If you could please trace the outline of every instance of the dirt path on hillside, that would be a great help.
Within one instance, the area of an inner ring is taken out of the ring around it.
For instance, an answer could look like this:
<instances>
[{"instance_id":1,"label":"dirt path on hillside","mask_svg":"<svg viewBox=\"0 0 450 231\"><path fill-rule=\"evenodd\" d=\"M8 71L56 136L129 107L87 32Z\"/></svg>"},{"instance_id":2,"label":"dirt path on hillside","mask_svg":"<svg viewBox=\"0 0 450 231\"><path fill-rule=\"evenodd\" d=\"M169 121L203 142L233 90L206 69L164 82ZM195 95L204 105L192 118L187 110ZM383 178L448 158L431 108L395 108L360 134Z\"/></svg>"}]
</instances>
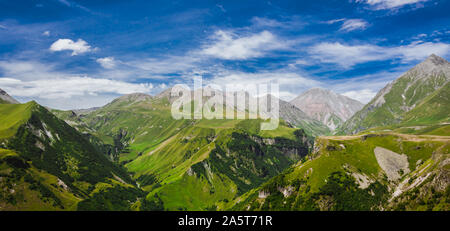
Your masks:
<instances>
[{"instance_id":1,"label":"dirt path on hillside","mask_svg":"<svg viewBox=\"0 0 450 231\"><path fill-rule=\"evenodd\" d=\"M178 136L176 135L173 136L159 144L156 149L153 150L147 153L146 156L150 156L151 155L155 152L158 151L164 147Z\"/></svg>"}]
</instances>

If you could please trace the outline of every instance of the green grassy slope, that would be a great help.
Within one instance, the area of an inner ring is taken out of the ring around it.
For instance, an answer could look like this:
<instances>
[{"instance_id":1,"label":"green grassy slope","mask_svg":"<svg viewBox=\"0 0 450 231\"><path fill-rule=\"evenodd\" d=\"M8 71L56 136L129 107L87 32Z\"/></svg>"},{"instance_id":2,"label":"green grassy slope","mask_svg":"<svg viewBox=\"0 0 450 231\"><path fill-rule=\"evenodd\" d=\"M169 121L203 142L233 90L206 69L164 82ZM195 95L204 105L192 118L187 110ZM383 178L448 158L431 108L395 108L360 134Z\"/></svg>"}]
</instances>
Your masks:
<instances>
[{"instance_id":1,"label":"green grassy slope","mask_svg":"<svg viewBox=\"0 0 450 231\"><path fill-rule=\"evenodd\" d=\"M0 120L2 125L0 129L0 147L6 159L3 165L4 174L2 178L6 180L9 190L3 190L5 194L1 201L3 209L22 209L26 210L45 209L111 209L122 210L131 209L132 203L122 203L124 198L134 202L144 193L137 188L127 172L122 168L115 165L110 161L93 145L82 135L73 128L60 120L46 109L34 102L25 104L9 105L4 104L0 105ZM95 203L100 204L112 203L115 207L106 208L90 206ZM96 187L108 183L112 188L96 192ZM132 187L131 193L119 194L113 191ZM32 199L25 196L29 191ZM64 185L63 190L60 185Z\"/></svg>"},{"instance_id":2,"label":"green grassy slope","mask_svg":"<svg viewBox=\"0 0 450 231\"><path fill-rule=\"evenodd\" d=\"M76 204L83 199L76 196L67 189L56 176L52 175L47 172L38 169L11 150L0 149L0 186L2 190L0 192L0 210L72 210L76 209Z\"/></svg>"},{"instance_id":3,"label":"green grassy slope","mask_svg":"<svg viewBox=\"0 0 450 231\"><path fill-rule=\"evenodd\" d=\"M174 120L171 115L169 97L156 97L128 95L117 99L104 107L83 116L72 116L72 113L56 112L59 116L79 129L90 133L115 149L119 151L116 159L118 163L122 164L129 170L142 189L148 192L147 200L141 204L149 204L155 209L162 208L172 210L202 210L215 208L224 200L230 200L249 189L257 186L299 160L302 155L306 155L312 140L306 134L294 133L297 129L288 127L283 121L277 130L271 131L259 131L262 120ZM237 140L245 141L240 149L233 150ZM190 189L189 193L179 190L179 188ZM191 198L192 202L186 202L187 197ZM252 150L246 150L245 146L250 146ZM294 153L282 154L290 150ZM253 152L260 149L259 154ZM231 164L242 166L241 168ZM268 144L263 142L273 142Z\"/></svg>"},{"instance_id":4,"label":"green grassy slope","mask_svg":"<svg viewBox=\"0 0 450 231\"><path fill-rule=\"evenodd\" d=\"M404 114L403 119L403 123L406 125L420 125L424 124L426 125L442 123L450 123L450 81L448 83L424 99L423 102L418 105L413 109Z\"/></svg>"},{"instance_id":5,"label":"green grassy slope","mask_svg":"<svg viewBox=\"0 0 450 231\"><path fill-rule=\"evenodd\" d=\"M448 160L450 148L450 140L444 136L440 138L408 135L383 134L347 137L332 137L318 138L316 142L317 146L309 161L300 163L281 174L273 178L258 188L250 191L227 205L229 209L236 210L384 210L388 209L413 210L433 209L438 210L450 210L449 191L448 182L443 184L437 182L444 181L449 176L448 167ZM396 181L388 181L374 154L375 147L382 147L398 153L404 153L407 157L410 173L402 174L402 178ZM356 178L364 178L368 184L361 183ZM399 196L393 197L394 192L399 190L402 192Z\"/></svg>"},{"instance_id":6,"label":"green grassy slope","mask_svg":"<svg viewBox=\"0 0 450 231\"><path fill-rule=\"evenodd\" d=\"M150 201L160 201L162 208L170 210L205 210L220 207L222 202L231 200L250 189L259 185L282 171L297 161L308 152L307 140L303 141L304 134L292 128L280 127L280 134L284 134L286 138L279 136L273 139L272 134L266 136L259 131L259 121L242 120L234 127L228 128L230 121L224 121L221 127L218 121L199 121L199 126L195 125L182 130L176 135L165 142L156 149L139 157L125 166L135 174L136 178L143 189L150 192L146 199ZM211 128L208 124L214 125L215 129Z\"/></svg>"},{"instance_id":7,"label":"green grassy slope","mask_svg":"<svg viewBox=\"0 0 450 231\"><path fill-rule=\"evenodd\" d=\"M33 102L25 104L1 104L0 107L0 139L10 137L14 135L22 124L29 119L31 115L31 110L37 105Z\"/></svg>"},{"instance_id":8,"label":"green grassy slope","mask_svg":"<svg viewBox=\"0 0 450 231\"><path fill-rule=\"evenodd\" d=\"M450 136L450 117L449 113L450 109L450 83L446 83L443 87L438 89L423 100L423 102L418 105L413 109L403 114L402 121L396 124L385 126L377 127L363 131L366 133L381 131L391 131L399 133L423 135L437 135Z\"/></svg>"},{"instance_id":9,"label":"green grassy slope","mask_svg":"<svg viewBox=\"0 0 450 231\"><path fill-rule=\"evenodd\" d=\"M450 77L448 72L450 64L446 61L440 58L431 56L430 58L410 70L380 91L374 99L337 129L337 134L355 134L364 130L376 127L382 127L404 123L411 125L420 125L424 123L435 124L448 120L448 81ZM438 102L443 99L445 102Z\"/></svg>"}]
</instances>

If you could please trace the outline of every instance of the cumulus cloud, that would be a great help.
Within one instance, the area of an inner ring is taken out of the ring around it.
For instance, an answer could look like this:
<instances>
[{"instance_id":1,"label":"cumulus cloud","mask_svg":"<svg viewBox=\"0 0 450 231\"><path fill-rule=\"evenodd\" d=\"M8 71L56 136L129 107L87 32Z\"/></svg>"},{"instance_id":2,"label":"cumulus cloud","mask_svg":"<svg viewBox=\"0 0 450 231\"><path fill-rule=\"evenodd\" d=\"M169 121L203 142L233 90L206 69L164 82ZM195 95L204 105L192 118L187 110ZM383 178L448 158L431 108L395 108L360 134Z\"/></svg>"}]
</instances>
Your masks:
<instances>
[{"instance_id":1,"label":"cumulus cloud","mask_svg":"<svg viewBox=\"0 0 450 231\"><path fill-rule=\"evenodd\" d=\"M402 7L407 5L416 4L420 2L425 2L429 0L357 0L357 2L362 2L368 4L374 8L372 9L378 10L389 9L393 9Z\"/></svg>"},{"instance_id":2,"label":"cumulus cloud","mask_svg":"<svg viewBox=\"0 0 450 231\"><path fill-rule=\"evenodd\" d=\"M71 50L72 52L72 56L92 51L92 49L90 45L85 41L81 39L78 39L75 43L73 40L69 39L59 39L53 43L50 47L51 52L52 51L58 51Z\"/></svg>"},{"instance_id":3,"label":"cumulus cloud","mask_svg":"<svg viewBox=\"0 0 450 231\"><path fill-rule=\"evenodd\" d=\"M312 47L309 52L313 57L325 63L336 63L343 67L348 68L357 64L372 61L378 61L392 59L400 59L405 62L424 59L433 53L442 56L447 55L450 51L450 44L444 43L421 42L415 42L408 45L395 47L383 47L369 44L359 45L348 45L337 42L333 43L326 42L318 44Z\"/></svg>"},{"instance_id":4,"label":"cumulus cloud","mask_svg":"<svg viewBox=\"0 0 450 231\"><path fill-rule=\"evenodd\" d=\"M218 58L222 59L231 60L243 60L251 58L261 57L267 52L272 50L281 49L285 49L286 47L277 37L268 31L262 31L262 32L246 36L240 37L233 33L229 31L220 30L215 33L213 37L214 43L207 45L202 49L201 54L207 55Z\"/></svg>"},{"instance_id":5,"label":"cumulus cloud","mask_svg":"<svg viewBox=\"0 0 450 231\"><path fill-rule=\"evenodd\" d=\"M115 57L106 57L102 58L99 58L95 61L98 63L103 67L107 69L111 69L115 67L116 66L116 62L114 58Z\"/></svg>"}]
</instances>

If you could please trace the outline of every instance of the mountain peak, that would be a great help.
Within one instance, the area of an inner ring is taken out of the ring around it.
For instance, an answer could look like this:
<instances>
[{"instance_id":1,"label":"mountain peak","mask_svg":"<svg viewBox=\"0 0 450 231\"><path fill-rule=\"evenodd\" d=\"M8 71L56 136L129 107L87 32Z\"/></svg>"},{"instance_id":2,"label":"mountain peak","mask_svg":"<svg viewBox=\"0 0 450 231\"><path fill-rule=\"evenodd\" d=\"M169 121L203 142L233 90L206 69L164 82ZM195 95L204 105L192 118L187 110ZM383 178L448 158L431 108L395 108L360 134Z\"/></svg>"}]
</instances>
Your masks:
<instances>
[{"instance_id":1,"label":"mountain peak","mask_svg":"<svg viewBox=\"0 0 450 231\"><path fill-rule=\"evenodd\" d=\"M389 83L377 93L377 94L364 108L345 123L341 128L340 133L353 134L370 128L395 124L399 124L406 114L425 101L429 95L435 93L449 82L450 78L450 63L446 60L434 54L432 54L425 60L412 68L393 81Z\"/></svg>"},{"instance_id":2,"label":"mountain peak","mask_svg":"<svg viewBox=\"0 0 450 231\"><path fill-rule=\"evenodd\" d=\"M5 102L11 104L19 104L19 102L6 93L4 90L0 89L0 103Z\"/></svg>"},{"instance_id":3,"label":"mountain peak","mask_svg":"<svg viewBox=\"0 0 450 231\"><path fill-rule=\"evenodd\" d=\"M432 73L444 73L447 79L450 73L450 63L446 60L445 59L434 54L431 54L429 57L422 62L418 64L412 68L407 72L396 80L397 81L402 78L405 77L410 77L412 76L415 80L433 76Z\"/></svg>"},{"instance_id":4,"label":"mountain peak","mask_svg":"<svg viewBox=\"0 0 450 231\"><path fill-rule=\"evenodd\" d=\"M148 100L152 99L152 96L147 94L141 93L130 93L132 94L127 94L120 97L115 100L115 101L120 102L126 102L124 101L131 102L139 102Z\"/></svg>"},{"instance_id":5,"label":"mountain peak","mask_svg":"<svg viewBox=\"0 0 450 231\"><path fill-rule=\"evenodd\" d=\"M309 93L313 92L328 93L334 93L334 92L328 89L326 89L318 87L313 87L315 88L312 88L306 91L305 92L304 94L308 92L311 92Z\"/></svg>"},{"instance_id":6,"label":"mountain peak","mask_svg":"<svg viewBox=\"0 0 450 231\"><path fill-rule=\"evenodd\" d=\"M320 121L327 126L332 130L336 129L337 127L349 118L356 112L362 108L363 104L358 101L352 99L342 95L336 93L330 90L321 88L312 88L303 93L294 99L290 102L298 108L305 112L309 116Z\"/></svg>"},{"instance_id":7,"label":"mountain peak","mask_svg":"<svg viewBox=\"0 0 450 231\"><path fill-rule=\"evenodd\" d=\"M449 62L443 58L434 54L432 54L423 62L430 62L436 65L441 65L448 64Z\"/></svg>"}]
</instances>

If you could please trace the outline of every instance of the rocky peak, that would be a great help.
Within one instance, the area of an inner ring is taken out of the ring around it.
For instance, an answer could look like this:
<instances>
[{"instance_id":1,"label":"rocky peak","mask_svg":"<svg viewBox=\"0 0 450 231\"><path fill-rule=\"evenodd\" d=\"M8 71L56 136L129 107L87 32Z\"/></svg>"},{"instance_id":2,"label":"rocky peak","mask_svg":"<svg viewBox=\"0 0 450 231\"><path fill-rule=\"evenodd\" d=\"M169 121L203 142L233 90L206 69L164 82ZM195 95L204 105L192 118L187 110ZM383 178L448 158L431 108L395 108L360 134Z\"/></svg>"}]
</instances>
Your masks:
<instances>
[{"instance_id":1,"label":"rocky peak","mask_svg":"<svg viewBox=\"0 0 450 231\"><path fill-rule=\"evenodd\" d=\"M435 65L442 65L449 64L449 62L443 58L438 56L434 54L432 54L423 62L433 63Z\"/></svg>"},{"instance_id":2,"label":"rocky peak","mask_svg":"<svg viewBox=\"0 0 450 231\"><path fill-rule=\"evenodd\" d=\"M349 118L363 107L363 104L358 101L352 99L348 97L338 94L330 90L319 88L313 88L303 93L291 101L291 103L303 111L311 117L315 119L320 121L331 129L333 130L338 127L341 123Z\"/></svg>"},{"instance_id":3,"label":"rocky peak","mask_svg":"<svg viewBox=\"0 0 450 231\"><path fill-rule=\"evenodd\" d=\"M413 79L420 79L424 77L431 76L430 74L437 73L443 73L448 79L448 77L450 73L450 63L446 60L436 55L432 54L427 59L422 62L418 64L407 72L406 71L406 76L410 75L414 75L416 77Z\"/></svg>"},{"instance_id":4,"label":"rocky peak","mask_svg":"<svg viewBox=\"0 0 450 231\"><path fill-rule=\"evenodd\" d=\"M7 103L14 104L19 104L19 102L6 93L4 90L0 89L0 104L3 101Z\"/></svg>"}]
</instances>

